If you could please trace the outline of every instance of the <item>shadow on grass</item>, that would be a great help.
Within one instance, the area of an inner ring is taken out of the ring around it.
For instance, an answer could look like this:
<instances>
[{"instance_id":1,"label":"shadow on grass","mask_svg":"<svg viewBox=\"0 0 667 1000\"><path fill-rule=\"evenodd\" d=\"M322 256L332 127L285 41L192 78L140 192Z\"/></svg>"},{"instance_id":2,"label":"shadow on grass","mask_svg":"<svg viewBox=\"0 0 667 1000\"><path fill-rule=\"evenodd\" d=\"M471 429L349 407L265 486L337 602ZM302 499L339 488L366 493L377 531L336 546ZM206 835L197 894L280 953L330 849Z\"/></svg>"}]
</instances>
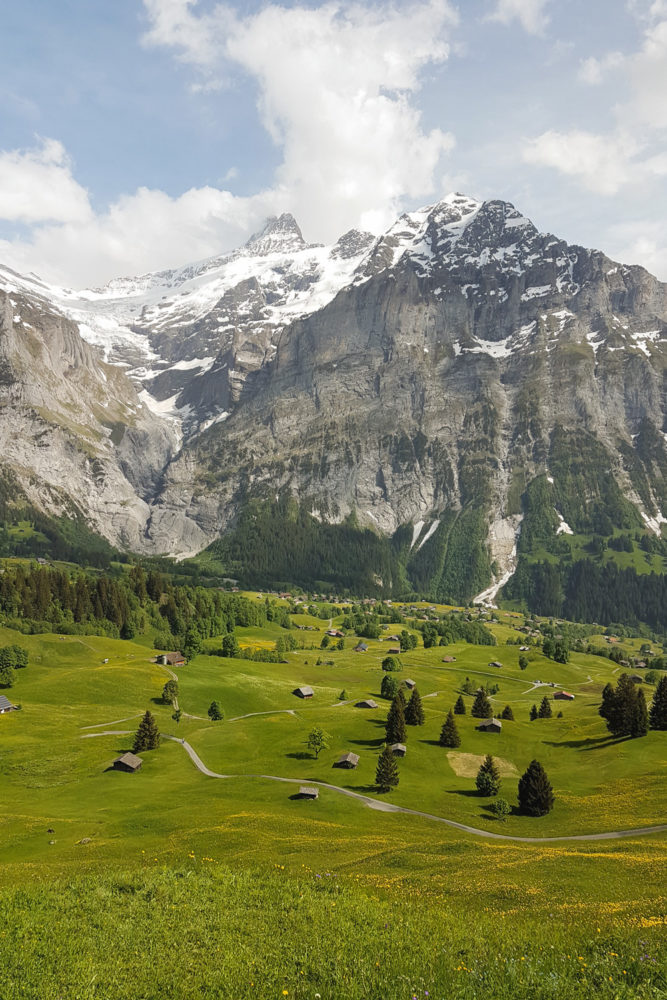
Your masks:
<instances>
[{"instance_id":1,"label":"shadow on grass","mask_svg":"<svg viewBox=\"0 0 667 1000\"><path fill-rule=\"evenodd\" d=\"M149 700L155 705L162 707L171 707L171 702L166 702L160 697L154 697Z\"/></svg>"},{"instance_id":2,"label":"shadow on grass","mask_svg":"<svg viewBox=\"0 0 667 1000\"><path fill-rule=\"evenodd\" d=\"M483 798L476 789L449 789L446 794L461 795L459 796L470 797L479 799Z\"/></svg>"},{"instance_id":3,"label":"shadow on grass","mask_svg":"<svg viewBox=\"0 0 667 1000\"><path fill-rule=\"evenodd\" d=\"M347 741L351 744L361 746L373 747L378 748L382 746L385 741L382 737L372 739L351 739Z\"/></svg>"},{"instance_id":4,"label":"shadow on grass","mask_svg":"<svg viewBox=\"0 0 667 1000\"><path fill-rule=\"evenodd\" d=\"M588 751L610 747L627 741L633 737L626 736L618 737L606 736L595 738L585 738L578 740L552 741L544 741L545 745L555 747L564 747L574 749L581 751Z\"/></svg>"},{"instance_id":5,"label":"shadow on grass","mask_svg":"<svg viewBox=\"0 0 667 1000\"><path fill-rule=\"evenodd\" d=\"M290 753L284 755L288 758L299 760L314 760L316 759L315 755L308 752L302 751Z\"/></svg>"},{"instance_id":6,"label":"shadow on grass","mask_svg":"<svg viewBox=\"0 0 667 1000\"><path fill-rule=\"evenodd\" d=\"M423 739L418 742L427 745L440 747L441 745L439 741L437 740ZM447 748L442 748L445 749Z\"/></svg>"},{"instance_id":7,"label":"shadow on grass","mask_svg":"<svg viewBox=\"0 0 667 1000\"><path fill-rule=\"evenodd\" d=\"M358 785L360 786L348 785L349 790L365 795L372 794L376 794L380 791L376 785Z\"/></svg>"}]
</instances>

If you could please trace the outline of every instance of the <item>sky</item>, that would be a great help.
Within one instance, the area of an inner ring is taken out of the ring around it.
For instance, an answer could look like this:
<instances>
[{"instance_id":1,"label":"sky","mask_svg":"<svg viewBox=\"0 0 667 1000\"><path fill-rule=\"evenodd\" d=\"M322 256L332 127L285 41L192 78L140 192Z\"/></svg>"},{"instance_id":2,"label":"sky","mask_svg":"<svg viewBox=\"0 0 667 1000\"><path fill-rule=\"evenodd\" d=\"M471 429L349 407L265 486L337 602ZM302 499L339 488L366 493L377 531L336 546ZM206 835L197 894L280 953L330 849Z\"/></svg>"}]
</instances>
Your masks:
<instances>
[{"instance_id":1,"label":"sky","mask_svg":"<svg viewBox=\"0 0 667 1000\"><path fill-rule=\"evenodd\" d=\"M641 264L667 281L667 0L420 0L348 2L235 0L8 0L3 10L3 57L0 63L0 263L69 287L98 286L114 277L178 266L238 247L273 214L293 212L307 241L329 243L353 227L381 232L402 212L435 202L454 189L479 199L500 198L512 202L540 228L575 243L598 248L624 263Z\"/></svg>"}]
</instances>

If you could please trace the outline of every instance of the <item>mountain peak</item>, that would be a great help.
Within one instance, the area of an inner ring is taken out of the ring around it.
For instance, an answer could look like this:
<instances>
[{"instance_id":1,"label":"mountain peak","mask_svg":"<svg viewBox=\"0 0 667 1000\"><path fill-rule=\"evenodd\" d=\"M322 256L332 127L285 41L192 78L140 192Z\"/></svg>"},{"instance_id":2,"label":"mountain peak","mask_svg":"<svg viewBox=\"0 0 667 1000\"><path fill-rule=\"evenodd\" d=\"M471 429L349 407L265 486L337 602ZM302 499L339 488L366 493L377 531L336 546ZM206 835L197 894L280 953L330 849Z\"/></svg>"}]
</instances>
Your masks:
<instances>
[{"instance_id":1,"label":"mountain peak","mask_svg":"<svg viewBox=\"0 0 667 1000\"><path fill-rule=\"evenodd\" d=\"M306 247L301 231L295 219L291 213L284 213L279 216L270 217L266 222L262 230L250 237L245 246L254 255L264 255L276 252L300 250Z\"/></svg>"}]
</instances>

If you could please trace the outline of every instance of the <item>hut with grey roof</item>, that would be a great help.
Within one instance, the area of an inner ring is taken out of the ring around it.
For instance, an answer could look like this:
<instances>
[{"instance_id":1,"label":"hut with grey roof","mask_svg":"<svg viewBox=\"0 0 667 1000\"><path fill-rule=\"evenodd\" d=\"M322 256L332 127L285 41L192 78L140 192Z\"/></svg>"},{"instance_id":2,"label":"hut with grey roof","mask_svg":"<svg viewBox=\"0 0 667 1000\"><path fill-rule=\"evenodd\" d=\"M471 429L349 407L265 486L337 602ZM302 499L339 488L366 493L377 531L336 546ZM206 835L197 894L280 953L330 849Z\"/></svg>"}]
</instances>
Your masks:
<instances>
[{"instance_id":1,"label":"hut with grey roof","mask_svg":"<svg viewBox=\"0 0 667 1000\"><path fill-rule=\"evenodd\" d=\"M478 731L500 733L502 730L502 721L495 718L484 719L479 725L475 726Z\"/></svg>"},{"instance_id":2,"label":"hut with grey roof","mask_svg":"<svg viewBox=\"0 0 667 1000\"><path fill-rule=\"evenodd\" d=\"M372 699L367 699L359 701L355 705L355 707L373 709L379 708L377 702Z\"/></svg>"},{"instance_id":3,"label":"hut with grey roof","mask_svg":"<svg viewBox=\"0 0 667 1000\"><path fill-rule=\"evenodd\" d=\"M298 794L298 798L310 800L314 800L318 799L319 795L319 789L315 787L309 786L300 786Z\"/></svg>"},{"instance_id":4,"label":"hut with grey roof","mask_svg":"<svg viewBox=\"0 0 667 1000\"><path fill-rule=\"evenodd\" d=\"M352 752L347 752L342 754L338 760L333 765L333 767L349 769L353 769L357 767L360 759L359 755Z\"/></svg>"},{"instance_id":5,"label":"hut with grey roof","mask_svg":"<svg viewBox=\"0 0 667 1000\"><path fill-rule=\"evenodd\" d=\"M416 682L410 678L406 678L404 681L405 686L409 689L411 690L415 688L416 684Z\"/></svg>"},{"instance_id":6,"label":"hut with grey roof","mask_svg":"<svg viewBox=\"0 0 667 1000\"><path fill-rule=\"evenodd\" d=\"M293 692L293 694L301 698L305 699L313 697L314 691L312 687L306 685L296 688Z\"/></svg>"},{"instance_id":7,"label":"hut with grey roof","mask_svg":"<svg viewBox=\"0 0 667 1000\"><path fill-rule=\"evenodd\" d=\"M390 746L390 750L394 756L405 757L406 753L406 745L400 743L396 743Z\"/></svg>"},{"instance_id":8,"label":"hut with grey roof","mask_svg":"<svg viewBox=\"0 0 667 1000\"><path fill-rule=\"evenodd\" d=\"M115 759L113 763L113 769L125 772L132 773L138 771L141 767L143 762L141 758L130 752L129 752Z\"/></svg>"},{"instance_id":9,"label":"hut with grey roof","mask_svg":"<svg viewBox=\"0 0 667 1000\"><path fill-rule=\"evenodd\" d=\"M9 700L5 695L0 695L0 714L5 714L12 711L16 711L17 709Z\"/></svg>"}]
</instances>

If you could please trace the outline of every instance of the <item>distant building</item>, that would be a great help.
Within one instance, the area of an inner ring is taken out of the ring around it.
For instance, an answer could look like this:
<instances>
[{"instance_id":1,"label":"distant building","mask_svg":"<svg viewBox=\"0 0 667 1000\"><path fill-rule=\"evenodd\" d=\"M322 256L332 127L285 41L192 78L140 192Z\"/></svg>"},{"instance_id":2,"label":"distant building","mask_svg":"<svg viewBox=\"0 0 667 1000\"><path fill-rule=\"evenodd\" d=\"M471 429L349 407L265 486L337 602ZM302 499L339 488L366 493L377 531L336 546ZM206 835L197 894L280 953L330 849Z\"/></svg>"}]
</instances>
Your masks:
<instances>
[{"instance_id":1,"label":"distant building","mask_svg":"<svg viewBox=\"0 0 667 1000\"><path fill-rule=\"evenodd\" d=\"M300 786L298 794L298 798L310 800L317 800L319 796L319 789L315 787L309 786Z\"/></svg>"},{"instance_id":2,"label":"distant building","mask_svg":"<svg viewBox=\"0 0 667 1000\"><path fill-rule=\"evenodd\" d=\"M447 663L455 662L457 657L449 655L444 657L443 656L442 662Z\"/></svg>"},{"instance_id":3,"label":"distant building","mask_svg":"<svg viewBox=\"0 0 667 1000\"><path fill-rule=\"evenodd\" d=\"M554 700L565 700L570 701L575 699L575 695L564 690L560 690L554 694Z\"/></svg>"},{"instance_id":4,"label":"distant building","mask_svg":"<svg viewBox=\"0 0 667 1000\"><path fill-rule=\"evenodd\" d=\"M359 642L355 648L354 646L354 652L363 653L367 652L368 648L368 645L364 643L360 642L360 644Z\"/></svg>"},{"instance_id":5,"label":"distant building","mask_svg":"<svg viewBox=\"0 0 667 1000\"><path fill-rule=\"evenodd\" d=\"M415 688L416 684L414 680L407 678L404 681L406 687L411 690Z\"/></svg>"},{"instance_id":6,"label":"distant building","mask_svg":"<svg viewBox=\"0 0 667 1000\"><path fill-rule=\"evenodd\" d=\"M6 714L12 711L16 711L17 709L9 700L5 695L0 695L0 714Z\"/></svg>"},{"instance_id":7,"label":"distant building","mask_svg":"<svg viewBox=\"0 0 667 1000\"><path fill-rule=\"evenodd\" d=\"M379 708L377 702L372 699L366 699L356 703L354 707L373 709Z\"/></svg>"},{"instance_id":8,"label":"distant building","mask_svg":"<svg viewBox=\"0 0 667 1000\"><path fill-rule=\"evenodd\" d=\"M344 633L339 630L335 629L329 629L325 632L328 636L336 638L340 638L344 637Z\"/></svg>"},{"instance_id":9,"label":"distant building","mask_svg":"<svg viewBox=\"0 0 667 1000\"><path fill-rule=\"evenodd\" d=\"M359 755L352 752L347 752L342 754L340 758L334 763L333 767L349 769L353 769L357 767L360 759Z\"/></svg>"},{"instance_id":10,"label":"distant building","mask_svg":"<svg viewBox=\"0 0 667 1000\"><path fill-rule=\"evenodd\" d=\"M113 768L116 770L133 773L137 771L141 768L143 762L141 758L132 753L129 752L113 760Z\"/></svg>"},{"instance_id":11,"label":"distant building","mask_svg":"<svg viewBox=\"0 0 667 1000\"><path fill-rule=\"evenodd\" d=\"M400 648L396 647L392 647L388 651L390 655L399 655L400 653Z\"/></svg>"},{"instance_id":12,"label":"distant building","mask_svg":"<svg viewBox=\"0 0 667 1000\"><path fill-rule=\"evenodd\" d=\"M314 696L314 691L312 687L308 686L303 686L294 690L293 694L304 699L310 698Z\"/></svg>"},{"instance_id":13,"label":"distant building","mask_svg":"<svg viewBox=\"0 0 667 1000\"><path fill-rule=\"evenodd\" d=\"M185 659L181 653L177 652L169 652L158 656L158 662L163 665L176 666L180 666L185 665Z\"/></svg>"},{"instance_id":14,"label":"distant building","mask_svg":"<svg viewBox=\"0 0 667 1000\"><path fill-rule=\"evenodd\" d=\"M501 662L497 661L490 661L489 666L496 668L502 668L503 664Z\"/></svg>"},{"instance_id":15,"label":"distant building","mask_svg":"<svg viewBox=\"0 0 667 1000\"><path fill-rule=\"evenodd\" d=\"M399 743L397 743L390 746L390 750L394 756L405 757L406 753L406 745Z\"/></svg>"},{"instance_id":16,"label":"distant building","mask_svg":"<svg viewBox=\"0 0 667 1000\"><path fill-rule=\"evenodd\" d=\"M502 724L501 720L494 718L490 718L483 721L475 728L480 731L487 732L500 733L502 730Z\"/></svg>"}]
</instances>

